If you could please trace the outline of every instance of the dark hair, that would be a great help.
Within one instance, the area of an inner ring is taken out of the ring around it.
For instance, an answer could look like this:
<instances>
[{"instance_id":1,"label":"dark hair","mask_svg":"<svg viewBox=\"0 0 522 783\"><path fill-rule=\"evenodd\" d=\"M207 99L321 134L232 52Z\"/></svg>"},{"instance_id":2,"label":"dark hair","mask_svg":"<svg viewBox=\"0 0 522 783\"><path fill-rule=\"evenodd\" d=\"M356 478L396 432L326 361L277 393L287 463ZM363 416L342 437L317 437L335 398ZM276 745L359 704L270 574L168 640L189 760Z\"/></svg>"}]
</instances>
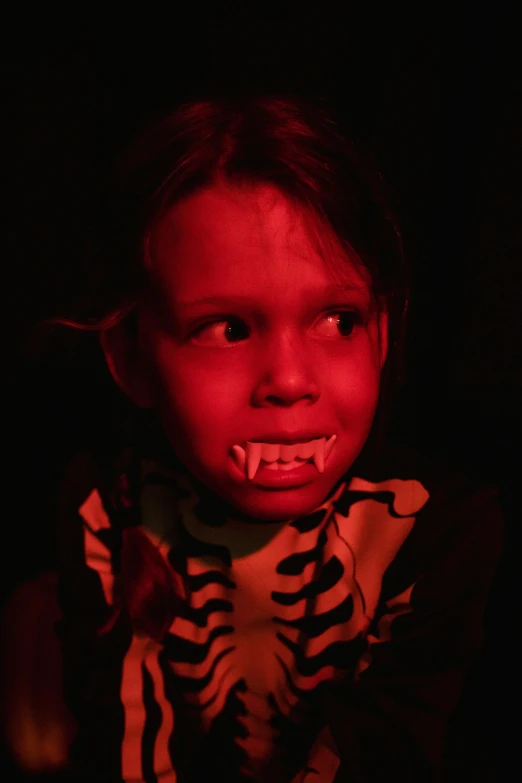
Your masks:
<instances>
[{"instance_id":1,"label":"dark hair","mask_svg":"<svg viewBox=\"0 0 522 783\"><path fill-rule=\"evenodd\" d=\"M370 287L378 313L383 302L388 314L389 343L387 360L383 370L378 417L384 418L386 406L404 379L405 319L408 301L409 277L398 228L388 204L382 178L342 132L326 110L323 101L281 96L252 96L186 102L144 134L124 153L110 182L106 207L101 219L98 246L92 253L91 280L87 287L97 298L74 303L74 313L52 321L79 329L98 331L108 330L126 318L130 327L147 279L150 237L158 220L176 201L218 180L240 185L260 183L271 184L330 228L347 251L351 261L369 271Z\"/></svg>"}]
</instances>

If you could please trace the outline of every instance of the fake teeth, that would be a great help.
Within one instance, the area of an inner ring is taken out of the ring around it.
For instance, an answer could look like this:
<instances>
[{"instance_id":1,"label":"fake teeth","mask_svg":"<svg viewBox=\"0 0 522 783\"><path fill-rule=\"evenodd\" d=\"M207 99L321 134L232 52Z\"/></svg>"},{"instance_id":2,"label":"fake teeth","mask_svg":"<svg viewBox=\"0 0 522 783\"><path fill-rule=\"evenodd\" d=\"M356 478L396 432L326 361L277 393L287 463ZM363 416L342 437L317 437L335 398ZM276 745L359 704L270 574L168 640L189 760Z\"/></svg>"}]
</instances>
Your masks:
<instances>
[{"instance_id":1,"label":"fake teeth","mask_svg":"<svg viewBox=\"0 0 522 783\"><path fill-rule=\"evenodd\" d=\"M283 471L283 472L291 470L304 464L308 460L301 460L297 459L287 463L279 461L270 463L266 463L265 466L268 470L277 471Z\"/></svg>"},{"instance_id":2,"label":"fake teeth","mask_svg":"<svg viewBox=\"0 0 522 783\"><path fill-rule=\"evenodd\" d=\"M323 473L325 460L331 452L337 436L333 434L328 440L324 437L304 443L288 444L269 444L246 441L246 449L238 445L232 446L232 454L238 468L247 475L248 480L253 480L262 459L265 463L279 463L278 469L274 465L273 469L289 470L307 460L312 458L319 473Z\"/></svg>"}]
</instances>

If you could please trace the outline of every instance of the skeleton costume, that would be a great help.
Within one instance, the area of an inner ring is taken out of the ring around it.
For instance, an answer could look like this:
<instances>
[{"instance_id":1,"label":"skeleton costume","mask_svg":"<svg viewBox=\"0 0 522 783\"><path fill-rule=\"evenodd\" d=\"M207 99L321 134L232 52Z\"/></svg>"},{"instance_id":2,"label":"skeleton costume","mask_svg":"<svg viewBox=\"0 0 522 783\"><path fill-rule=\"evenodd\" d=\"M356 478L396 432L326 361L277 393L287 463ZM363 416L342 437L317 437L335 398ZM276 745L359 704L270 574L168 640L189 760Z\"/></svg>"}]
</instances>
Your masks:
<instances>
[{"instance_id":1,"label":"skeleton costume","mask_svg":"<svg viewBox=\"0 0 522 783\"><path fill-rule=\"evenodd\" d=\"M446 720L457 704L465 671L481 645L483 610L501 549L502 523L494 486L482 486L466 475L404 446L389 445L370 460L365 450L320 506L305 517L276 523L247 520L196 481L158 438L136 438L117 455L80 455L71 465L63 485L59 526L62 567L60 590L63 618L57 628L64 652L65 692L79 729L70 754L76 779L112 783L167 783L216 780L309 783L388 780L435 781L442 757ZM173 621L159 641L134 632L126 612L113 613L126 536L139 525L172 571L180 598Z\"/></svg>"}]
</instances>

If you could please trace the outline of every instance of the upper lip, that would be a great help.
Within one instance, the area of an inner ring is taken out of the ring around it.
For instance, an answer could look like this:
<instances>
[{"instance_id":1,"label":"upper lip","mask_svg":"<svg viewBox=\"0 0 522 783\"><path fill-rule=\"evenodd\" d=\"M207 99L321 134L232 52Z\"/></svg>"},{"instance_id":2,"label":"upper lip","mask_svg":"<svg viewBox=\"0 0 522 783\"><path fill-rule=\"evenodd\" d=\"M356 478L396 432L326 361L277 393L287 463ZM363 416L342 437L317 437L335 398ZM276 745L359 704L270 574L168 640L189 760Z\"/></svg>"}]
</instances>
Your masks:
<instances>
[{"instance_id":1,"label":"upper lip","mask_svg":"<svg viewBox=\"0 0 522 783\"><path fill-rule=\"evenodd\" d=\"M254 442L278 444L291 445L298 443L302 443L330 436L325 434L325 431L320 432L316 431L306 430L298 433L282 432L271 432L248 439L248 442Z\"/></svg>"}]
</instances>

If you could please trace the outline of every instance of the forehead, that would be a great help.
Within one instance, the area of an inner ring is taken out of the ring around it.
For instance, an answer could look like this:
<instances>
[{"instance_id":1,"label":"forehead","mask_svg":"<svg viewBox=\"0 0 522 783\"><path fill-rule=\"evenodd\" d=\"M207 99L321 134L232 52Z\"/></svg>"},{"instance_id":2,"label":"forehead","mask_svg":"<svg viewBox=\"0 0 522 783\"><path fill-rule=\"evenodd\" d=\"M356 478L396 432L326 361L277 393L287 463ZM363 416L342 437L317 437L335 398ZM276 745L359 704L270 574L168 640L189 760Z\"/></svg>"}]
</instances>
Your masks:
<instances>
[{"instance_id":1,"label":"forehead","mask_svg":"<svg viewBox=\"0 0 522 783\"><path fill-rule=\"evenodd\" d=\"M368 288L368 280L360 266L352 262L339 243L320 221L305 209L294 204L273 186L257 185L234 187L220 184L209 187L173 206L156 227L152 243L152 273L162 287L186 297L199 295L202 289L228 291L251 289L261 294L263 290L294 289L302 284L308 288L329 286L333 283L359 287L364 291Z\"/></svg>"}]
</instances>

